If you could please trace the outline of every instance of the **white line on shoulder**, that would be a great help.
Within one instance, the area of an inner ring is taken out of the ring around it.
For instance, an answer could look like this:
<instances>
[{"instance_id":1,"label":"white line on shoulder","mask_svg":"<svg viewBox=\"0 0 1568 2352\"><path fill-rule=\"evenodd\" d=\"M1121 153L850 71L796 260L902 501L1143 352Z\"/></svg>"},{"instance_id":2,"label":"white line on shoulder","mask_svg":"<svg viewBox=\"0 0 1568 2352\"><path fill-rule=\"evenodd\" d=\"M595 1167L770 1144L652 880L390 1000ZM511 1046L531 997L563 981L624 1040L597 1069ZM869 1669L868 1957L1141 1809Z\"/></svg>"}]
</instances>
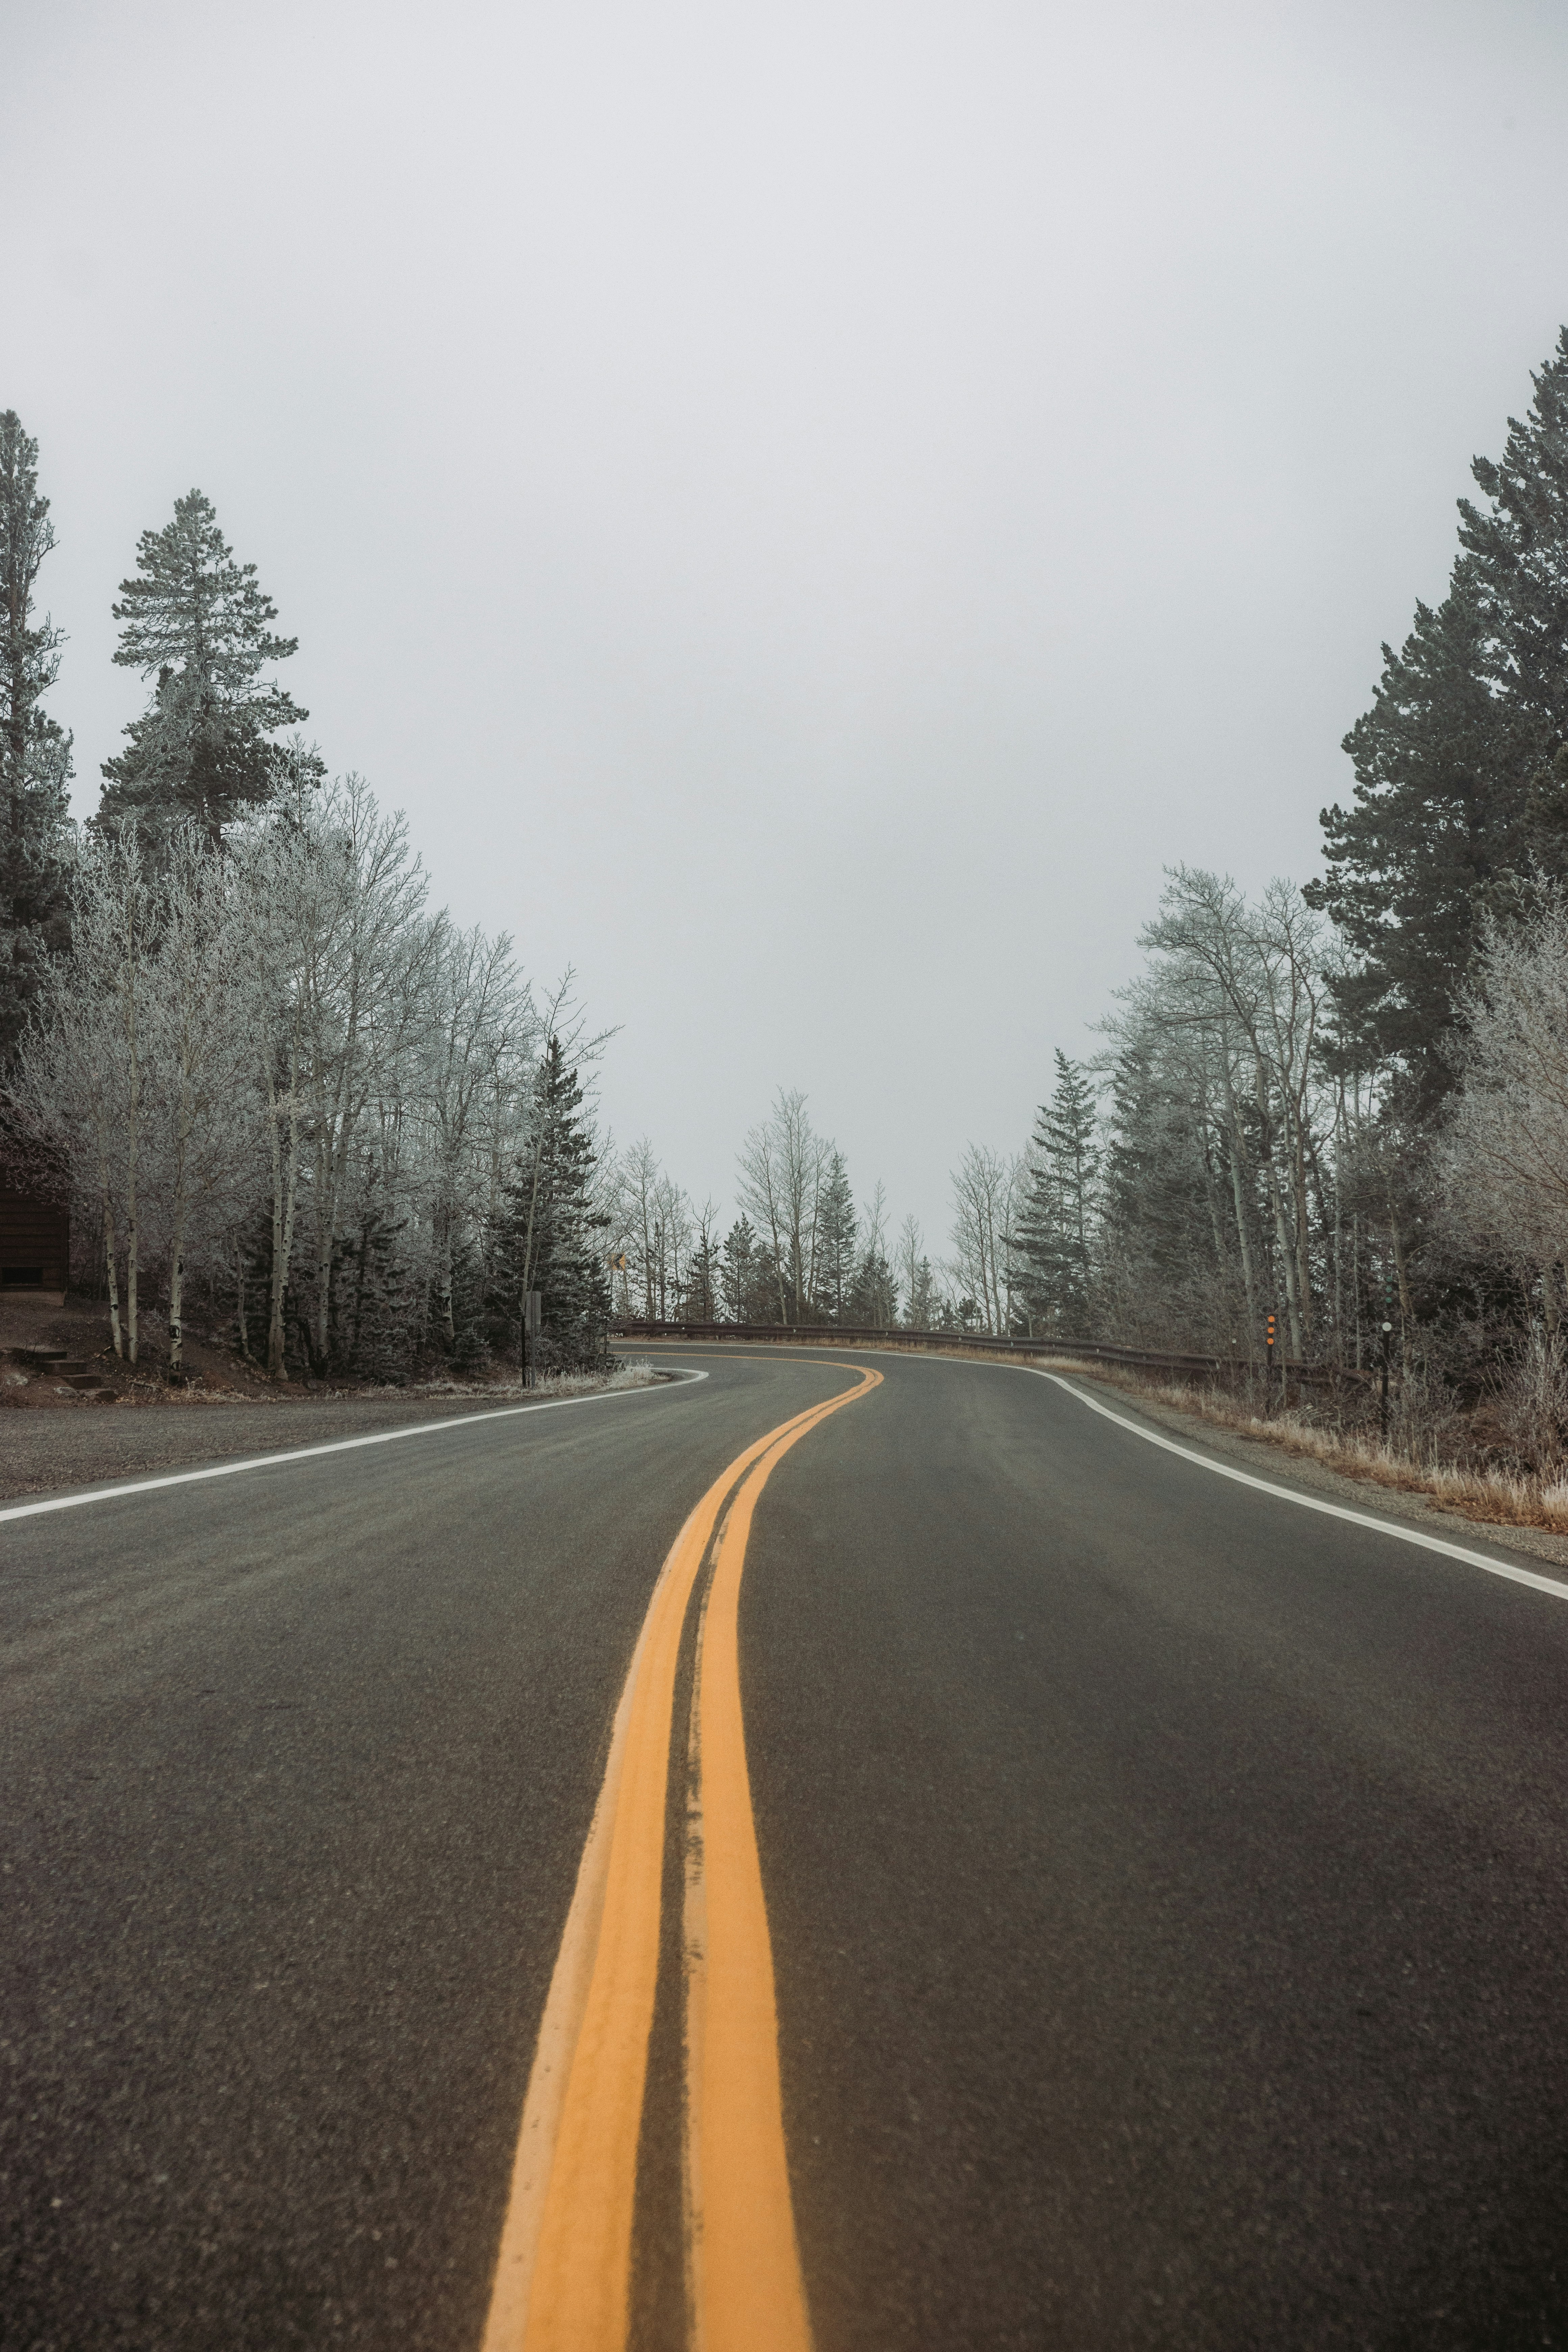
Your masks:
<instances>
[{"instance_id":1,"label":"white line on shoulder","mask_svg":"<svg viewBox=\"0 0 1568 2352\"><path fill-rule=\"evenodd\" d=\"M294 1463L413 1437L459 1431L482 1423L543 1411L619 1401L658 1393L657 1384L646 1388L619 1390L460 1415L428 1423L410 1425L311 1446L275 1453L0 1508L0 1522L74 1508L91 1503ZM682 1368L686 1379L707 1380L708 1372Z\"/></svg>"},{"instance_id":2,"label":"white line on shoulder","mask_svg":"<svg viewBox=\"0 0 1568 2352\"><path fill-rule=\"evenodd\" d=\"M1296 1491L1222 1463L1143 1426L1085 1393L1059 1374L1027 1367L1060 1387L1089 1408L1149 1443L1178 1455L1215 1474L1310 1510L1335 1517L1447 1557L1563 1600L1568 1600L1568 1583L1495 1559L1427 1533Z\"/></svg>"}]
</instances>

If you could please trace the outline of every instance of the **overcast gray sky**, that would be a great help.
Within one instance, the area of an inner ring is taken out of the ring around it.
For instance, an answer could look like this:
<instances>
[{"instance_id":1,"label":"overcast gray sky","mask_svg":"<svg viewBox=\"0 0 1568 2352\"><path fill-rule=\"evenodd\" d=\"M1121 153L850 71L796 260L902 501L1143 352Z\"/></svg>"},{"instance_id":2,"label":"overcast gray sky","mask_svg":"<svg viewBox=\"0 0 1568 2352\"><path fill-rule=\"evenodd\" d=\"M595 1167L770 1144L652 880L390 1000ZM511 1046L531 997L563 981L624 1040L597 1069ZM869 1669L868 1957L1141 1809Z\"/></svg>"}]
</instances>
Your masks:
<instances>
[{"instance_id":1,"label":"overcast gray sky","mask_svg":"<svg viewBox=\"0 0 1568 2352\"><path fill-rule=\"evenodd\" d=\"M945 1246L948 1172L966 1139L1021 1145L1058 1045L1083 1054L1172 861L1225 866L1248 886L1313 865L1319 807L1350 782L1339 745L1417 598L1441 593L1471 454L1496 450L1568 310L1568 12L1559 0L1008 4L1008 0L574 0L570 7L5 0L6 289L1 395L36 436L61 543L44 585L70 641L54 709L76 730L80 811L143 689L112 665L111 600L142 531L198 484L302 643L285 674L328 758L407 810L438 895L463 919L510 929L536 975L574 962L593 1016L621 1024L600 1088L618 1138L645 1131L689 1189L731 1197L734 1148L779 1084L803 1086L862 1192L876 1179Z\"/></svg>"}]
</instances>

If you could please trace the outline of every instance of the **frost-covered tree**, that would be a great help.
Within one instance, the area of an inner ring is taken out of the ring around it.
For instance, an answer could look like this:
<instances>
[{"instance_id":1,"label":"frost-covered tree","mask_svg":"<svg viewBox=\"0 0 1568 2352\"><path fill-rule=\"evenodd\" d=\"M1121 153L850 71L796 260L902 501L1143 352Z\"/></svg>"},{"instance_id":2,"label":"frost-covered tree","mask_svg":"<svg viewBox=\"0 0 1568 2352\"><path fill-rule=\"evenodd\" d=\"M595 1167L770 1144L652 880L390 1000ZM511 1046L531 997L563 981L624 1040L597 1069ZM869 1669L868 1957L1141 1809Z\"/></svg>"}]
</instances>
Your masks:
<instances>
[{"instance_id":1,"label":"frost-covered tree","mask_svg":"<svg viewBox=\"0 0 1568 2352\"><path fill-rule=\"evenodd\" d=\"M248 982L249 906L231 870L190 827L173 837L164 870L151 877L132 837L89 845L72 879L73 955L53 967L16 1073L13 1101L28 1131L70 1175L82 1203L98 1213L114 1344L133 1364L140 1355L142 1269L153 1264L163 1271L172 1376L181 1373L187 1262L218 1246L254 1192L261 1167L262 1118L253 1041L257 1011Z\"/></svg>"},{"instance_id":2,"label":"frost-covered tree","mask_svg":"<svg viewBox=\"0 0 1568 2352\"><path fill-rule=\"evenodd\" d=\"M973 1303L972 1321L989 1333L1005 1334L1011 1328L1014 1288L1013 1256L1009 1240L1023 1184L1022 1160L971 1143L953 1174L953 1274L962 1296Z\"/></svg>"},{"instance_id":3,"label":"frost-covered tree","mask_svg":"<svg viewBox=\"0 0 1568 2352\"><path fill-rule=\"evenodd\" d=\"M531 1061L536 1039L532 1005L514 964L510 938L488 939L478 927L461 933L439 918L430 982L429 1018L423 1034L426 1058L422 1087L429 1106L431 1155L428 1194L437 1327L448 1349L458 1344L458 1318L454 1303L470 1209L474 1164L498 1106L507 1103L523 1060ZM479 1308L481 1280L478 1265L469 1268L468 1321Z\"/></svg>"},{"instance_id":4,"label":"frost-covered tree","mask_svg":"<svg viewBox=\"0 0 1568 2352\"><path fill-rule=\"evenodd\" d=\"M886 1239L887 1212L885 1187L878 1181L867 1204L861 1244L855 1262L853 1277L845 1305L847 1318L852 1324L880 1328L889 1328L897 1318L898 1280L888 1255Z\"/></svg>"},{"instance_id":5,"label":"frost-covered tree","mask_svg":"<svg viewBox=\"0 0 1568 2352\"><path fill-rule=\"evenodd\" d=\"M1300 1358L1312 1343L1316 1314L1310 1192L1319 1130L1313 1095L1319 1076L1327 1075L1319 1051L1327 954L1321 927L1296 890L1283 881L1271 882L1256 906L1248 906L1228 878L1182 866L1171 874L1159 915L1142 937L1157 968L1163 1018L1206 1042L1206 1063L1221 1097L1239 1242L1246 1260L1249 1235L1245 1204L1260 1187L1271 1235L1274 1274L1282 1291L1291 1353Z\"/></svg>"},{"instance_id":6,"label":"frost-covered tree","mask_svg":"<svg viewBox=\"0 0 1568 2352\"><path fill-rule=\"evenodd\" d=\"M187 1252L232 1230L259 1168L259 1102L253 1046L255 1016L246 899L232 873L195 827L185 827L173 838L162 887L157 953L149 976L149 1058L155 1079L150 1143L162 1164L167 1267L168 1373L174 1380L183 1374Z\"/></svg>"},{"instance_id":7,"label":"frost-covered tree","mask_svg":"<svg viewBox=\"0 0 1568 2352\"><path fill-rule=\"evenodd\" d=\"M1524 922L1487 928L1473 987L1465 1003L1467 1042L1459 1066L1459 1082L1440 1148L1448 1215L1470 1247L1510 1266L1529 1285L1540 1285L1551 1327L1560 1322L1562 1267L1568 1260L1568 899L1556 890L1540 892Z\"/></svg>"},{"instance_id":8,"label":"frost-covered tree","mask_svg":"<svg viewBox=\"0 0 1568 2352\"><path fill-rule=\"evenodd\" d=\"M780 1323L805 1323L816 1288L823 1202L833 1147L812 1128L803 1091L780 1088L769 1116L748 1134L739 1158L741 1206L754 1222L773 1274Z\"/></svg>"}]
</instances>

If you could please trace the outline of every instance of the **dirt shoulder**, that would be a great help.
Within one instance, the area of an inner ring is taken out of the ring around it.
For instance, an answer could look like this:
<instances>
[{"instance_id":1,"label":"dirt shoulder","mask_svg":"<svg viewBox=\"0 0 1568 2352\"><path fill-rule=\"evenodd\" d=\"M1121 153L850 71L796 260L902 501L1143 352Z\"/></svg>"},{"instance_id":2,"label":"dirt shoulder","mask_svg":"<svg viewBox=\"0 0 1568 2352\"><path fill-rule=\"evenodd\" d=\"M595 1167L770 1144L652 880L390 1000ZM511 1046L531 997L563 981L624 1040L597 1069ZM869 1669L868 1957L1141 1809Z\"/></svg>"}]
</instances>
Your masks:
<instances>
[{"instance_id":1,"label":"dirt shoulder","mask_svg":"<svg viewBox=\"0 0 1568 2352\"><path fill-rule=\"evenodd\" d=\"M282 1451L405 1425L466 1416L524 1400L517 1394L433 1396L414 1391L393 1399L309 1401L271 1403L172 1403L165 1408L0 1414L0 1500L14 1500L260 1454Z\"/></svg>"},{"instance_id":2,"label":"dirt shoulder","mask_svg":"<svg viewBox=\"0 0 1568 2352\"><path fill-rule=\"evenodd\" d=\"M70 1360L81 1362L107 1386L116 1403L164 1404L172 1401L166 1384L167 1329L156 1312L144 1317L138 1365L132 1367L114 1356L107 1306L99 1302L71 1298L59 1305L24 1292L0 1295L0 1409L73 1412L81 1401L57 1378L34 1371L26 1352L35 1349L63 1349ZM289 1391L279 1390L234 1349L190 1334L184 1347L184 1366L194 1389L209 1397L218 1393L229 1401L266 1402ZM0 1444L10 1424L0 1424Z\"/></svg>"},{"instance_id":3,"label":"dirt shoulder","mask_svg":"<svg viewBox=\"0 0 1568 2352\"><path fill-rule=\"evenodd\" d=\"M163 1354L154 1348L134 1370L113 1359L104 1307L74 1300L58 1308L26 1298L0 1300L0 1502L51 1494L478 1413L598 1388L598 1381L546 1386L536 1397L521 1391L516 1379L357 1391L295 1381L273 1385L228 1349L195 1339L185 1349L193 1385L171 1391L163 1377ZM108 1404L79 1394L31 1364L23 1350L63 1347L103 1377L113 1392ZM648 1376L644 1365L616 1382L637 1386Z\"/></svg>"}]
</instances>

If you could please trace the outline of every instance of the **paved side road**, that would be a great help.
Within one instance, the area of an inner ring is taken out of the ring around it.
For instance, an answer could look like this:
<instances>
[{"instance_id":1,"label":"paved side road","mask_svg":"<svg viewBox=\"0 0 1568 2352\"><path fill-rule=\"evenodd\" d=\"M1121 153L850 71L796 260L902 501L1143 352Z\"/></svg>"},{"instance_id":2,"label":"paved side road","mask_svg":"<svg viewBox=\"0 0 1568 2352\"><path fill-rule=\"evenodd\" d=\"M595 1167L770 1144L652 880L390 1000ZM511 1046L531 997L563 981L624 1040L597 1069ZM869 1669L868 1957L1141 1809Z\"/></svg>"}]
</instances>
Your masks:
<instances>
[{"instance_id":1,"label":"paved side road","mask_svg":"<svg viewBox=\"0 0 1568 2352\"><path fill-rule=\"evenodd\" d=\"M739 1629L750 1775L776 1973L786 2137L804 2273L819 2352L962 2347L1463 2347L1568 2344L1568 1881L1563 1808L1568 1603L1235 1486L1106 1422L1044 1379L1007 1368L878 1357L882 1389L818 1429L775 1469L751 1531ZM699 1493L747 1443L843 1381L830 1362L680 1349L707 1382L0 1526L5 1935L0 1967L0 2346L75 2352L110 2347L478 2346L530 2058L623 1677L661 1559ZM643 2147L630 2343L649 2352L684 2341L669 2003L660 2001Z\"/></svg>"}]
</instances>

